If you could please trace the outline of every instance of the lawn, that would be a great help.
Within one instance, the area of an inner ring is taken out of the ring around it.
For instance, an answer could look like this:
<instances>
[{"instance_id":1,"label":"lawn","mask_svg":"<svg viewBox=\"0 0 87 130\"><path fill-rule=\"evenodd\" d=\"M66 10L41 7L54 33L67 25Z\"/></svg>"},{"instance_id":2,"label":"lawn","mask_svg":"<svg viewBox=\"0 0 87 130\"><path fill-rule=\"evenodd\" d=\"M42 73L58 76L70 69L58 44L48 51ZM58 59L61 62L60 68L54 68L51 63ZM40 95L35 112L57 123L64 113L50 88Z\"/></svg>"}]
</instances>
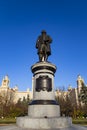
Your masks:
<instances>
[{"instance_id":1,"label":"lawn","mask_svg":"<svg viewBox=\"0 0 87 130\"><path fill-rule=\"evenodd\" d=\"M87 119L73 119L72 122L74 124L87 125Z\"/></svg>"},{"instance_id":2,"label":"lawn","mask_svg":"<svg viewBox=\"0 0 87 130\"><path fill-rule=\"evenodd\" d=\"M14 118L7 118L1 119L0 117L0 124L11 124L16 123L16 119Z\"/></svg>"}]
</instances>

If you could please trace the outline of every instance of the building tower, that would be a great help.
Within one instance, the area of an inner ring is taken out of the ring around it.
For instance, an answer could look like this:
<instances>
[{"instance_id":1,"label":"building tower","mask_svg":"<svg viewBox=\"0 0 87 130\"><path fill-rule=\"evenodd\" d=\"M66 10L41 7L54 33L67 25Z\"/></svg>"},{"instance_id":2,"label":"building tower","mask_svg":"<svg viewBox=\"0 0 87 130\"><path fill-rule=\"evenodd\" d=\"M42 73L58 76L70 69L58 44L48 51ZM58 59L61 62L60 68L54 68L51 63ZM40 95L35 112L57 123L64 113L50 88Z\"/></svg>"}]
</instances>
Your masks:
<instances>
[{"instance_id":1,"label":"building tower","mask_svg":"<svg viewBox=\"0 0 87 130\"><path fill-rule=\"evenodd\" d=\"M10 83L9 78L7 74L3 79L2 82L1 89L4 89L5 90L9 88L9 81Z\"/></svg>"},{"instance_id":2,"label":"building tower","mask_svg":"<svg viewBox=\"0 0 87 130\"><path fill-rule=\"evenodd\" d=\"M78 75L77 80L77 90L79 95L82 87L83 84L84 86L84 81L82 77L80 76L82 75Z\"/></svg>"}]
</instances>

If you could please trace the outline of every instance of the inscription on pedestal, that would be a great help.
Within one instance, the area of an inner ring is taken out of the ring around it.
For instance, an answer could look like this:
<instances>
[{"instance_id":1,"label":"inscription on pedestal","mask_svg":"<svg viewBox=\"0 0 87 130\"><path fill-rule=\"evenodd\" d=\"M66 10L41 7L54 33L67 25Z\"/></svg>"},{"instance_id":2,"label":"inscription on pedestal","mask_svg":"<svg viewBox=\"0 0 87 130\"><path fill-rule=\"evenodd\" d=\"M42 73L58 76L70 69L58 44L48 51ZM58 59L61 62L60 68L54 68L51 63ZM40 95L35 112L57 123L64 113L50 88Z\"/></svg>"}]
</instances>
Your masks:
<instances>
[{"instance_id":1,"label":"inscription on pedestal","mask_svg":"<svg viewBox=\"0 0 87 130\"><path fill-rule=\"evenodd\" d=\"M45 76L38 76L40 77L36 79L36 91L39 92L42 90L43 91L49 91L47 92L52 91L52 79L48 77L50 76L45 75L47 76L43 75Z\"/></svg>"}]
</instances>

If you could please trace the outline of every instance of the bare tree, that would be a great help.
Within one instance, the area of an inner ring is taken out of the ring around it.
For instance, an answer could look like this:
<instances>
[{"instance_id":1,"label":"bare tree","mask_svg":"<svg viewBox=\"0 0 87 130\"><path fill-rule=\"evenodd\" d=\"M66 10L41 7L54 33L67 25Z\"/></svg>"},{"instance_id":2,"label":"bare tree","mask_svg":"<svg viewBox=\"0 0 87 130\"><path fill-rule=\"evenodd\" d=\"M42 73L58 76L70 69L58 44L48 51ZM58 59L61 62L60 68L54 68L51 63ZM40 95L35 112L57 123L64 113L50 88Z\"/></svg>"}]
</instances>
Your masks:
<instances>
[{"instance_id":1,"label":"bare tree","mask_svg":"<svg viewBox=\"0 0 87 130\"><path fill-rule=\"evenodd\" d=\"M0 94L0 109L1 113L0 116L7 116L9 114L11 106L12 107L14 103L15 94L13 90L11 89L9 89L5 91L1 91Z\"/></svg>"}]
</instances>

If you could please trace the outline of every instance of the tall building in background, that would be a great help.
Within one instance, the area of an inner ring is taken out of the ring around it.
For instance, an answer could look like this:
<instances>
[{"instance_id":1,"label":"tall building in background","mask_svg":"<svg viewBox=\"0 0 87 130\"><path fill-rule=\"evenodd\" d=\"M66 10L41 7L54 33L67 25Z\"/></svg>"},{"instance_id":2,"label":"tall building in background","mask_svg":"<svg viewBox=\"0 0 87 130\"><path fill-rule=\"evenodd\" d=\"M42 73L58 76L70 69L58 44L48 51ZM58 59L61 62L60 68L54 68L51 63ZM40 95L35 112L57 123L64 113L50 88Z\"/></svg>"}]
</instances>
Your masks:
<instances>
[{"instance_id":1,"label":"tall building in background","mask_svg":"<svg viewBox=\"0 0 87 130\"><path fill-rule=\"evenodd\" d=\"M76 79L77 86L75 87L73 87L69 85L69 86L67 91L63 90L58 90L60 89L56 90L55 95L56 93L56 97L61 98L63 98L65 101L67 97L69 98L72 103L73 106L77 105L75 106L83 105L83 103L79 102L79 98L78 98L82 87L83 85L84 83L85 85L84 80L81 76L82 75L78 75L77 80Z\"/></svg>"},{"instance_id":2,"label":"tall building in background","mask_svg":"<svg viewBox=\"0 0 87 130\"><path fill-rule=\"evenodd\" d=\"M2 83L0 87L0 94L3 98L4 95L6 95L6 93L12 94L12 92L14 96L14 100L15 104L20 98L21 102L24 98L27 99L28 95L31 100L32 98L32 94L33 96L32 91L29 90L29 88L25 91L20 91L18 90L18 86L16 86L12 88L11 89L9 85L10 81L8 75L7 75L3 78Z\"/></svg>"}]
</instances>

